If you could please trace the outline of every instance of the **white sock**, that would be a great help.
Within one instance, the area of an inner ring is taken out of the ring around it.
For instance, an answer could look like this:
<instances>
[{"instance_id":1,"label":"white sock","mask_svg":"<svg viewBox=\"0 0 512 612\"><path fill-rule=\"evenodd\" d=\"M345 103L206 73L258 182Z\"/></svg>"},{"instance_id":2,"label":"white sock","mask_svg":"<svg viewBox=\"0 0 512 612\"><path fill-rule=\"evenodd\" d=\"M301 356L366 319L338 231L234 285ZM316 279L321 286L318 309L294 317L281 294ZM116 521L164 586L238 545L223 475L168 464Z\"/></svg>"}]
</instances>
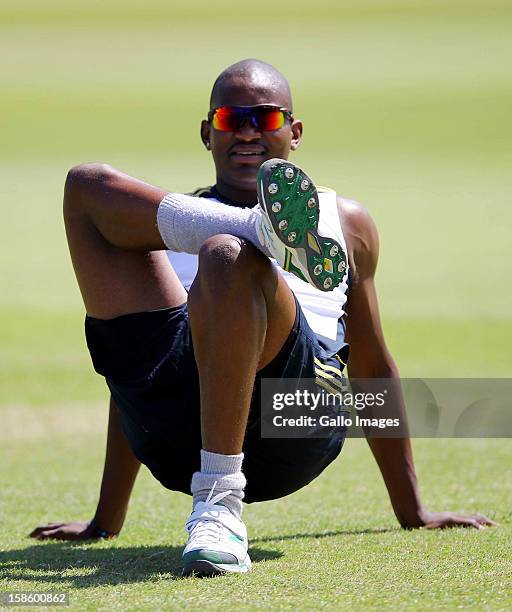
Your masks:
<instances>
[{"instance_id":1,"label":"white sock","mask_svg":"<svg viewBox=\"0 0 512 612\"><path fill-rule=\"evenodd\" d=\"M231 494L222 499L219 503L229 509L237 518L241 518L242 508L242 502L246 480L241 470L244 453L236 455L227 455L210 452L201 449L201 471L193 473L191 488L193 496L193 505L200 501L205 501L215 483L214 494L225 491L232 490Z\"/></svg>"},{"instance_id":2,"label":"white sock","mask_svg":"<svg viewBox=\"0 0 512 612\"><path fill-rule=\"evenodd\" d=\"M261 244L256 231L256 223L260 213L248 208L241 208L213 202L208 199L174 193L169 193L160 202L157 213L157 225L161 236L168 249L177 252L184 252L192 254L197 254L204 241L215 235L222 234L230 234L248 240L268 256L268 252Z\"/></svg>"}]
</instances>

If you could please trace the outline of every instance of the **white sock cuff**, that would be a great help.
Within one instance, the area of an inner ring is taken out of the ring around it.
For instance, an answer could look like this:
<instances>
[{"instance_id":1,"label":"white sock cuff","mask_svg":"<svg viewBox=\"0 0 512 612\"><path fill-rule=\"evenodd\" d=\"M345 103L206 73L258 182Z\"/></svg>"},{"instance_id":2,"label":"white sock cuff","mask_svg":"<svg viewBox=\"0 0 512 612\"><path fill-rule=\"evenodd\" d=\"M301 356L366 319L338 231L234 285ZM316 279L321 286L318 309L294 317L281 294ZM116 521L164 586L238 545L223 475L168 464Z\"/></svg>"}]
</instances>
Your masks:
<instances>
[{"instance_id":1,"label":"white sock cuff","mask_svg":"<svg viewBox=\"0 0 512 612\"><path fill-rule=\"evenodd\" d=\"M161 201L157 210L157 227L164 243L170 251L198 254L202 245L208 238L220 234L231 234L250 241L267 255L270 254L262 244L258 234L258 224L262 213L248 208L240 208L202 198L176 193L168 193Z\"/></svg>"},{"instance_id":2,"label":"white sock cuff","mask_svg":"<svg viewBox=\"0 0 512 612\"><path fill-rule=\"evenodd\" d=\"M242 465L244 454L228 455L211 452L201 449L201 472L204 474L212 474L221 475L236 474L242 472Z\"/></svg>"},{"instance_id":3,"label":"white sock cuff","mask_svg":"<svg viewBox=\"0 0 512 612\"><path fill-rule=\"evenodd\" d=\"M176 238L177 234L174 228L176 215L172 213L180 207L180 201L176 196L177 194L168 193L161 201L157 210L157 226L163 241L169 250L177 252L183 252Z\"/></svg>"},{"instance_id":4,"label":"white sock cuff","mask_svg":"<svg viewBox=\"0 0 512 612\"><path fill-rule=\"evenodd\" d=\"M191 493L194 495L200 492L208 494L215 483L215 489L214 493L222 491L232 490L232 496L243 499L246 483L246 479L242 472L231 474L205 474L201 472L195 472L192 477L191 484Z\"/></svg>"}]
</instances>

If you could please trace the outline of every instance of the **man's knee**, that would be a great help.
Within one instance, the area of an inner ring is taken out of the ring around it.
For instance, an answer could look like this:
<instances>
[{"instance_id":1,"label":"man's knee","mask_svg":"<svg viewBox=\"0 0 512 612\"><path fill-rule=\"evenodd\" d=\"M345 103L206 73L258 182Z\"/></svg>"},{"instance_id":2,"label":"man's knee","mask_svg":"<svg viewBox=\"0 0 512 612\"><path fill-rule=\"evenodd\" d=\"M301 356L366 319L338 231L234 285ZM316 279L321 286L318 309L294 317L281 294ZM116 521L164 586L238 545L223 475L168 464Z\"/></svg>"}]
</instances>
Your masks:
<instances>
[{"instance_id":1,"label":"man's knee","mask_svg":"<svg viewBox=\"0 0 512 612\"><path fill-rule=\"evenodd\" d=\"M67 218L74 211L81 207L83 202L83 195L95 189L100 185L108 181L114 173L114 169L110 165L99 163L89 163L75 166L69 170L66 178L64 192L64 216Z\"/></svg>"},{"instance_id":2,"label":"man's knee","mask_svg":"<svg viewBox=\"0 0 512 612\"><path fill-rule=\"evenodd\" d=\"M219 234L206 240L201 247L199 253L199 266L204 268L221 267L230 267L236 263L242 251L242 239L228 234Z\"/></svg>"},{"instance_id":3,"label":"man's knee","mask_svg":"<svg viewBox=\"0 0 512 612\"><path fill-rule=\"evenodd\" d=\"M196 303L202 305L204 300L212 299L217 302L233 294L237 295L248 290L260 290L263 285L269 281L264 280L271 277L273 267L268 258L249 242L228 234L220 234L205 241L199 252L199 269L189 294L189 307L193 308Z\"/></svg>"},{"instance_id":4,"label":"man's knee","mask_svg":"<svg viewBox=\"0 0 512 612\"><path fill-rule=\"evenodd\" d=\"M227 274L231 276L241 274L246 277L264 270L270 263L268 259L249 242L229 234L219 234L206 240L199 251L199 274L205 276L209 280L222 282L222 278Z\"/></svg>"},{"instance_id":5,"label":"man's knee","mask_svg":"<svg viewBox=\"0 0 512 612\"><path fill-rule=\"evenodd\" d=\"M76 188L81 189L90 184L104 182L110 178L115 172L113 168L107 164L101 163L84 163L72 167L68 172L66 179L66 188L70 190Z\"/></svg>"}]
</instances>

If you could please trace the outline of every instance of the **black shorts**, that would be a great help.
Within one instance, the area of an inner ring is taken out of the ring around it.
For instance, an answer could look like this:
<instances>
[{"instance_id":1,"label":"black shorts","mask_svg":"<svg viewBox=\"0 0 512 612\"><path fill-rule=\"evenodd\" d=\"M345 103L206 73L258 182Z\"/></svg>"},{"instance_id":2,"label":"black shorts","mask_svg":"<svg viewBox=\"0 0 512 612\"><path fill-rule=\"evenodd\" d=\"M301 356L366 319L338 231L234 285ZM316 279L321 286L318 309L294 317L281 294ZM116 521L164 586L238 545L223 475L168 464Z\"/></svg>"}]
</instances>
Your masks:
<instances>
[{"instance_id":1,"label":"black shorts","mask_svg":"<svg viewBox=\"0 0 512 612\"><path fill-rule=\"evenodd\" d=\"M185 304L178 307L125 315L107 321L86 316L85 326L87 342L95 370L104 377L120 412L122 428L136 456L166 488L190 494L191 475L200 468L201 441L198 373L194 355L187 308ZM264 378L315 378L314 358L340 369L340 364L335 355L327 354L310 328L297 302L297 316L289 337L275 359L257 374L244 445L245 455L243 469L247 482L245 501L249 503L283 497L305 486L321 473L340 453L345 437L345 430L341 429L330 438L298 439L273 439L261 437L260 380Z\"/></svg>"}]
</instances>

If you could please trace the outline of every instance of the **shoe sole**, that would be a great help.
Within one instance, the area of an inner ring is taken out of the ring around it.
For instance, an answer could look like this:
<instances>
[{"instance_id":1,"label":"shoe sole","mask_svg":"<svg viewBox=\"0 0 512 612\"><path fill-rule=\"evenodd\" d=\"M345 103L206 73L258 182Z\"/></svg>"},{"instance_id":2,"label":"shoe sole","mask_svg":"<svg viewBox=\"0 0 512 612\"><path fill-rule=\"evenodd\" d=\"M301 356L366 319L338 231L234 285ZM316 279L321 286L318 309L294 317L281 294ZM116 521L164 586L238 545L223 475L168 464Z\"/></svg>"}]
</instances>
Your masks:
<instances>
[{"instance_id":1,"label":"shoe sole","mask_svg":"<svg viewBox=\"0 0 512 612\"><path fill-rule=\"evenodd\" d=\"M211 577L219 575L224 575L230 573L247 573L250 569L250 565L244 564L237 565L233 564L217 564L207 560L195 560L188 563L182 568L182 577L192 576L199 577Z\"/></svg>"},{"instance_id":2,"label":"shoe sole","mask_svg":"<svg viewBox=\"0 0 512 612\"><path fill-rule=\"evenodd\" d=\"M341 245L333 238L318 235L318 227L320 211L317 189L305 172L290 162L280 159L269 159L258 168L257 179L258 200L263 207L277 236L286 247L287 251L284 269L295 274L321 291L330 291L341 284L346 270L346 259ZM292 251L303 251L307 263L308 277L305 279L303 272L292 263Z\"/></svg>"}]
</instances>

